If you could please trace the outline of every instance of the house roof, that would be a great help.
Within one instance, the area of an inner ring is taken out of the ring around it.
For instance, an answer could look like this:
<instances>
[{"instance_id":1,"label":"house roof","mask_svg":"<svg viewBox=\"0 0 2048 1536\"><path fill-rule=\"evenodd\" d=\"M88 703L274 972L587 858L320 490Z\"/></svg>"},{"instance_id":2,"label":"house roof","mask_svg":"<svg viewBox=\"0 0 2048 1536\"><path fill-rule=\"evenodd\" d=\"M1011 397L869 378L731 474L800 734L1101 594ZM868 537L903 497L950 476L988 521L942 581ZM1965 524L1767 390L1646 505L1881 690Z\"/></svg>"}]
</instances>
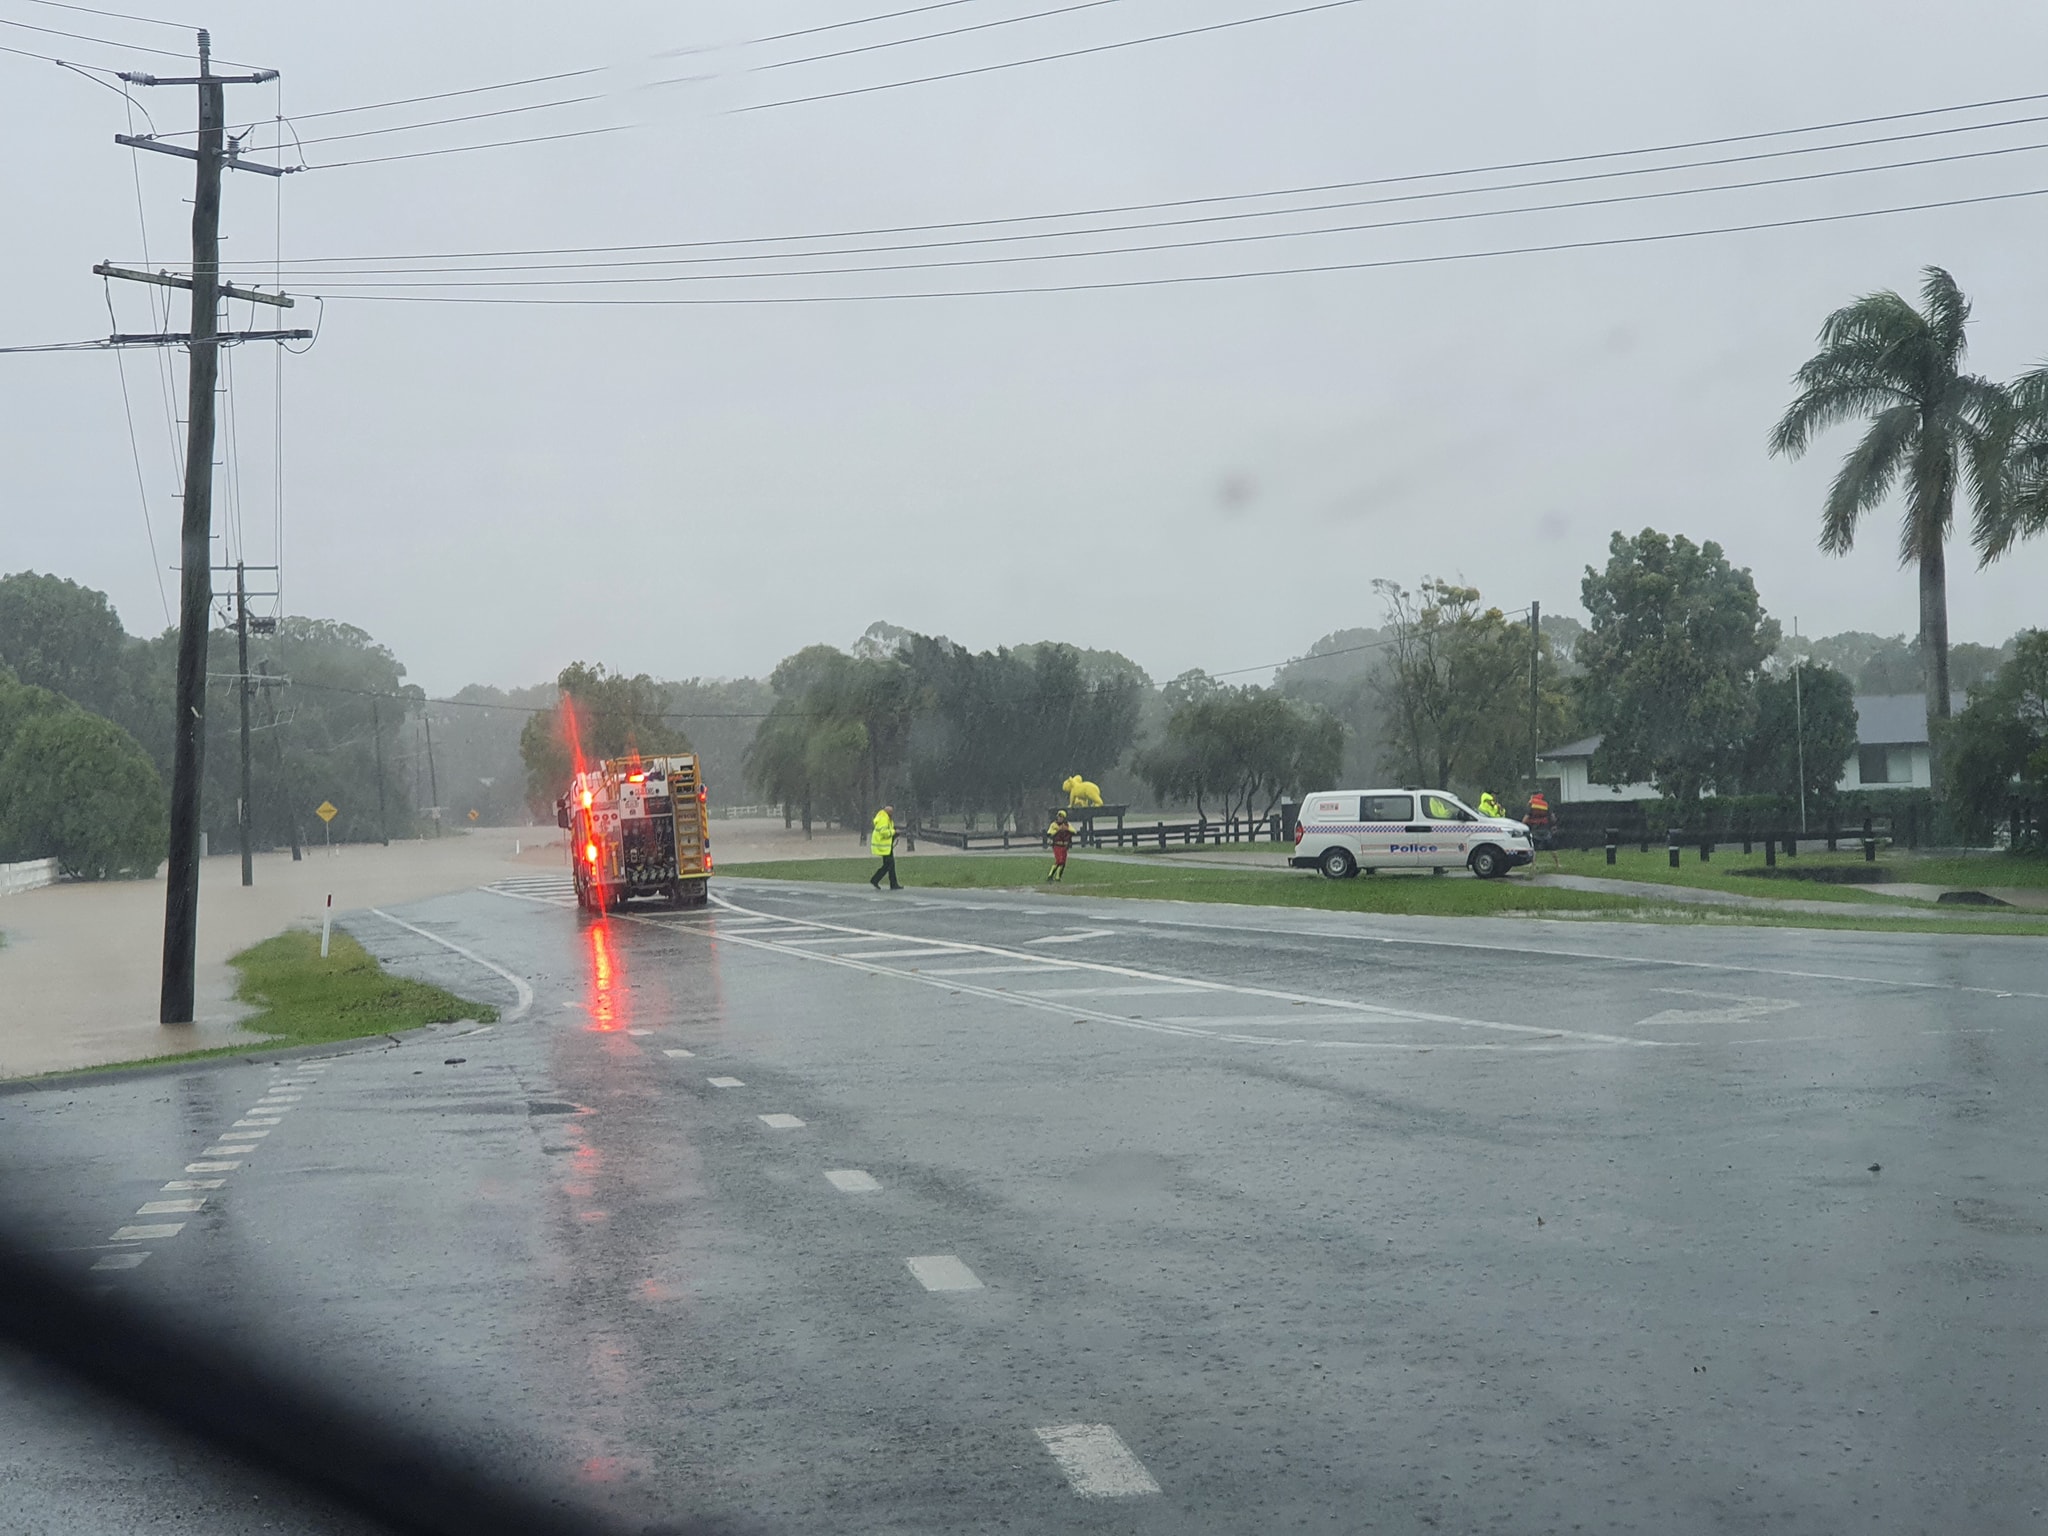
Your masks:
<instances>
[{"instance_id":1,"label":"house roof","mask_svg":"<svg viewBox=\"0 0 2048 1536\"><path fill-rule=\"evenodd\" d=\"M1929 739L1925 716L1925 699L1922 693L1882 695L1858 695L1854 700L1858 720L1857 733L1859 746L1896 745L1926 745ZM1597 734L1538 753L1540 760L1589 759L1598 749L1603 738ZM1965 692L1955 690L1952 694L1952 710L1959 712L1967 703Z\"/></svg>"}]
</instances>

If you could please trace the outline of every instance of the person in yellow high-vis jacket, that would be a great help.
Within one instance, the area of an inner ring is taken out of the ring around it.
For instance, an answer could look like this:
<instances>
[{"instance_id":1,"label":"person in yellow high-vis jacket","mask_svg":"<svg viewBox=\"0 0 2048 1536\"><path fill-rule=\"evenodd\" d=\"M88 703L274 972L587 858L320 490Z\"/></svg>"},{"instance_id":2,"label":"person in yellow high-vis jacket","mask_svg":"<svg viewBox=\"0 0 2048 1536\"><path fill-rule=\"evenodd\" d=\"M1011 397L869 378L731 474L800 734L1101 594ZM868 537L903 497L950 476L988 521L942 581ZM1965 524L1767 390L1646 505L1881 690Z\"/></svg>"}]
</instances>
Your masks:
<instances>
[{"instance_id":1,"label":"person in yellow high-vis jacket","mask_svg":"<svg viewBox=\"0 0 2048 1536\"><path fill-rule=\"evenodd\" d=\"M893 820L893 806L885 806L876 813L872 825L870 843L872 854L880 859L880 865L870 881L871 886L878 889L885 875L892 890L900 890L901 886L897 876L894 850L897 828Z\"/></svg>"}]
</instances>

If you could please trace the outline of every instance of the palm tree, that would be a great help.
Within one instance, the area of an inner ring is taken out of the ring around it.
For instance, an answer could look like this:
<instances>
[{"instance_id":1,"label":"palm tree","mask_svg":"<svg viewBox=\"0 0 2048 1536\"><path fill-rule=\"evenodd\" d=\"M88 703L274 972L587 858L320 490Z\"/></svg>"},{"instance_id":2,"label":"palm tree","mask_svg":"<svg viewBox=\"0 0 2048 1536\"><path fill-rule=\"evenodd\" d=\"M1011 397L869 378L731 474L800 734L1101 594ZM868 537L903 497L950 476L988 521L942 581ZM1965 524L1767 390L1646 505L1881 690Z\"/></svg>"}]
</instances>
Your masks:
<instances>
[{"instance_id":1,"label":"palm tree","mask_svg":"<svg viewBox=\"0 0 2048 1536\"><path fill-rule=\"evenodd\" d=\"M1905 504L1901 527L1901 562L1918 564L1921 651L1930 739L1950 714L1945 553L1959 478L1969 483L1981 528L1996 516L1999 478L1986 449L2002 416L2004 395L1995 383L1961 371L1970 305L1948 272L1930 266L1924 272L1920 310L1892 290L1867 295L1828 316L1819 334L1819 350L1793 376L1799 392L1770 435L1770 453L1798 458L1818 431L1853 418L1868 418L1868 429L1838 470L1823 507L1820 547L1832 555L1850 552L1860 517L1880 504L1902 480Z\"/></svg>"},{"instance_id":2,"label":"palm tree","mask_svg":"<svg viewBox=\"0 0 2048 1536\"><path fill-rule=\"evenodd\" d=\"M1996 498L1979 516L1973 536L1983 565L2005 555L2018 540L2048 531L2048 365L2023 375L2007 388L1995 426L1980 449L1984 478L1996 486Z\"/></svg>"}]
</instances>

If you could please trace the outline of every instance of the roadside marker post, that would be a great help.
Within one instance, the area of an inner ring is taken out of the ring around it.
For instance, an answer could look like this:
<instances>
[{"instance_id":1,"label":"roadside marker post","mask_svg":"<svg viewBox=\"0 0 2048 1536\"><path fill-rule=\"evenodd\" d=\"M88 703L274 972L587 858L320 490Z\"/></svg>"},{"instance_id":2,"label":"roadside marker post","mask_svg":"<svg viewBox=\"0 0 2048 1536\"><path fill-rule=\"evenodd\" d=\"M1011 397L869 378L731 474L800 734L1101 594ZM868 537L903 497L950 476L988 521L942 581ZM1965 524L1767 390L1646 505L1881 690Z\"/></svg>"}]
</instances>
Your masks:
<instances>
[{"instance_id":1,"label":"roadside marker post","mask_svg":"<svg viewBox=\"0 0 2048 1536\"><path fill-rule=\"evenodd\" d=\"M332 896L330 892L327 896L323 918L320 954L323 959L328 958L330 943L332 908Z\"/></svg>"}]
</instances>

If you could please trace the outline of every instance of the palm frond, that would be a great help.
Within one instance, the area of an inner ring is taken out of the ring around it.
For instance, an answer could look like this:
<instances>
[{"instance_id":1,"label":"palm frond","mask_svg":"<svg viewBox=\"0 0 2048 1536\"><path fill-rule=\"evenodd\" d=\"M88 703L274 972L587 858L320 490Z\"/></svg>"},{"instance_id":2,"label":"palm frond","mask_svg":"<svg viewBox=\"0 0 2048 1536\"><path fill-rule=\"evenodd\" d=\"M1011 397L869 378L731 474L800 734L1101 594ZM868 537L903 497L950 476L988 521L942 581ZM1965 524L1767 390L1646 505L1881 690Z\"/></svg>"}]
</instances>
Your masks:
<instances>
[{"instance_id":1,"label":"palm frond","mask_svg":"<svg viewBox=\"0 0 2048 1536\"><path fill-rule=\"evenodd\" d=\"M1769 453L1795 458L1802 455L1815 435L1839 423L1856 417L1881 415L1896 409L1918 410L1912 398L1894 387L1859 381L1832 381L1809 386L1795 399L1769 435Z\"/></svg>"},{"instance_id":2,"label":"palm frond","mask_svg":"<svg viewBox=\"0 0 2048 1536\"><path fill-rule=\"evenodd\" d=\"M1923 316L1950 367L1958 367L1967 350L1967 323L1970 313L1970 304L1951 275L1942 268L1931 266L1924 269L1922 290Z\"/></svg>"},{"instance_id":3,"label":"palm frond","mask_svg":"<svg viewBox=\"0 0 2048 1536\"><path fill-rule=\"evenodd\" d=\"M1919 411L1911 404L1898 404L1878 413L1868 432L1844 460L1831 485L1823 513L1820 547L1829 554L1845 554L1852 548L1856 526L1863 513L1882 502L1889 493L1919 429Z\"/></svg>"}]
</instances>

